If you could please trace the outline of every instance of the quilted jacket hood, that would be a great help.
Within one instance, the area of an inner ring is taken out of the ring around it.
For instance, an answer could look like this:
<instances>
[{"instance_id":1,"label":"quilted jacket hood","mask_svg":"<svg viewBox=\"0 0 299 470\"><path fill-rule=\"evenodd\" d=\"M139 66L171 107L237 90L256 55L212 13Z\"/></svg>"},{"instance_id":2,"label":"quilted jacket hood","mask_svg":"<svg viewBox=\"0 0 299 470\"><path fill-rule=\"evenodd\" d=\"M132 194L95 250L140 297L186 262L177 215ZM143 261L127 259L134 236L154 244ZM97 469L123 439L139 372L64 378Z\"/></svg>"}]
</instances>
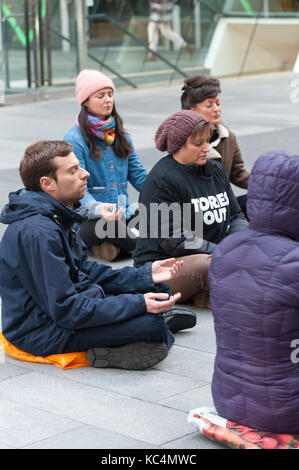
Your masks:
<instances>
[{"instance_id":1,"label":"quilted jacket hood","mask_svg":"<svg viewBox=\"0 0 299 470\"><path fill-rule=\"evenodd\" d=\"M249 181L247 203L247 210L251 225L253 229L268 233L285 235L299 241L299 156L285 150L283 151L272 151L260 156L255 163Z\"/></svg>"}]
</instances>

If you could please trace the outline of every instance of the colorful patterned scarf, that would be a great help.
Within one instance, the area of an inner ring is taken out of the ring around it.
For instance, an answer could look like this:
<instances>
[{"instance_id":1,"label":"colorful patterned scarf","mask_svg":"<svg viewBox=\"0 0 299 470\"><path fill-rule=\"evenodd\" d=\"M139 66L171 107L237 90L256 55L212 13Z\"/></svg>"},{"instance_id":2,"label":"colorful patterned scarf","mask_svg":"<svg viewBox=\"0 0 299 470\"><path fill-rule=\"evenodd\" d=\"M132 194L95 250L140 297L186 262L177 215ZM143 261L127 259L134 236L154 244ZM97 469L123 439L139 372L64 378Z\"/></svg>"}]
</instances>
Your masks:
<instances>
[{"instance_id":1,"label":"colorful patterned scarf","mask_svg":"<svg viewBox=\"0 0 299 470\"><path fill-rule=\"evenodd\" d=\"M116 121L114 116L110 115L107 119L103 121L96 117L88 113L88 120L91 132L97 137L105 141L108 145L113 145L115 138L115 131ZM78 119L79 113L76 120L76 125L80 128Z\"/></svg>"}]
</instances>

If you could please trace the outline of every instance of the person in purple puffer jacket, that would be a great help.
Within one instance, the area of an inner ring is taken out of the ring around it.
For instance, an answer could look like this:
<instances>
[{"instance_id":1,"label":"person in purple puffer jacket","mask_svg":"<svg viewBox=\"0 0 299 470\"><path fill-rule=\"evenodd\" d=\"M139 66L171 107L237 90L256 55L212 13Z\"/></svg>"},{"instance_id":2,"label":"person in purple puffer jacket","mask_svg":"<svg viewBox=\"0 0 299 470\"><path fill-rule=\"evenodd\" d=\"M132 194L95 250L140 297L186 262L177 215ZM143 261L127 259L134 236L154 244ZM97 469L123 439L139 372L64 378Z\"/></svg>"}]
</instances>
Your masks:
<instances>
[{"instance_id":1,"label":"person in purple puffer jacket","mask_svg":"<svg viewBox=\"0 0 299 470\"><path fill-rule=\"evenodd\" d=\"M215 248L209 274L211 304L214 317L217 348L212 385L212 393L215 407L218 413L225 418L260 430L281 433L299 433L299 353L299 274L299 156L287 151L272 151L260 156L255 163L249 179L247 209L250 221L249 229L226 237Z\"/></svg>"}]
</instances>

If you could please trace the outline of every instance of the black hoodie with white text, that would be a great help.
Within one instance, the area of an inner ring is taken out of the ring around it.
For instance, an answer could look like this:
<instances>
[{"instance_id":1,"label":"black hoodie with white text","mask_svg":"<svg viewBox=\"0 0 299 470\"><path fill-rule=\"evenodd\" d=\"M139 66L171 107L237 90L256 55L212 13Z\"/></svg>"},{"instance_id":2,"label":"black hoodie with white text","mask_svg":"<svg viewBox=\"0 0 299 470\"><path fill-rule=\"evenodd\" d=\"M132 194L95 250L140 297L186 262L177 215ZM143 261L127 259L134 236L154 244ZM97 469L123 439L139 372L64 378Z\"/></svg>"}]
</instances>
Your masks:
<instances>
[{"instance_id":1,"label":"black hoodie with white text","mask_svg":"<svg viewBox=\"0 0 299 470\"><path fill-rule=\"evenodd\" d=\"M147 177L139 196L139 236L134 254L134 260L135 266L140 266L149 261L202 253L211 254L218 243L226 236L234 232L247 229L248 225L230 185L229 179L223 167L218 161L208 160L206 164L201 166L196 164L184 165L175 160L171 155L167 155L157 162Z\"/></svg>"}]
</instances>

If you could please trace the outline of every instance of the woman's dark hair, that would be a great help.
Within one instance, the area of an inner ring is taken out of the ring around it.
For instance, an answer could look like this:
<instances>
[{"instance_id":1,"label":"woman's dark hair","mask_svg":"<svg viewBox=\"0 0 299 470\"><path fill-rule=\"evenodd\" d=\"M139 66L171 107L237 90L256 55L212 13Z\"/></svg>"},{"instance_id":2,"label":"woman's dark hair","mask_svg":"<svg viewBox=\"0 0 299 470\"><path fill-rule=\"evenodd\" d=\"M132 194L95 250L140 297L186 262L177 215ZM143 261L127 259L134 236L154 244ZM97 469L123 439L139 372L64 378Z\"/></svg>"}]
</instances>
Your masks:
<instances>
[{"instance_id":1,"label":"woman's dark hair","mask_svg":"<svg viewBox=\"0 0 299 470\"><path fill-rule=\"evenodd\" d=\"M81 131L85 141L89 149L89 157L96 160L102 157L100 150L97 145L96 140L96 136L91 132L88 120L88 116L89 112L85 104L83 102L81 109L78 119ZM114 151L116 155L120 158L128 158L133 149L130 144L125 135L124 127L123 126L123 122L116 110L115 104L113 104L112 114L115 118L116 122L115 133L115 140L113 144Z\"/></svg>"},{"instance_id":2,"label":"woman's dark hair","mask_svg":"<svg viewBox=\"0 0 299 470\"><path fill-rule=\"evenodd\" d=\"M19 171L23 184L27 190L36 191L41 191L40 181L41 177L46 176L50 177L57 181L56 174L57 169L53 159L58 156L61 157L67 156L73 151L73 147L70 143L63 141L40 141L27 147L20 163Z\"/></svg>"},{"instance_id":3,"label":"woman's dark hair","mask_svg":"<svg viewBox=\"0 0 299 470\"><path fill-rule=\"evenodd\" d=\"M181 105L182 109L188 110L196 106L196 104L201 102L208 98L213 98L221 93L220 85L220 81L212 77L201 75L196 75L189 77L184 80L183 93L181 97Z\"/></svg>"}]
</instances>

